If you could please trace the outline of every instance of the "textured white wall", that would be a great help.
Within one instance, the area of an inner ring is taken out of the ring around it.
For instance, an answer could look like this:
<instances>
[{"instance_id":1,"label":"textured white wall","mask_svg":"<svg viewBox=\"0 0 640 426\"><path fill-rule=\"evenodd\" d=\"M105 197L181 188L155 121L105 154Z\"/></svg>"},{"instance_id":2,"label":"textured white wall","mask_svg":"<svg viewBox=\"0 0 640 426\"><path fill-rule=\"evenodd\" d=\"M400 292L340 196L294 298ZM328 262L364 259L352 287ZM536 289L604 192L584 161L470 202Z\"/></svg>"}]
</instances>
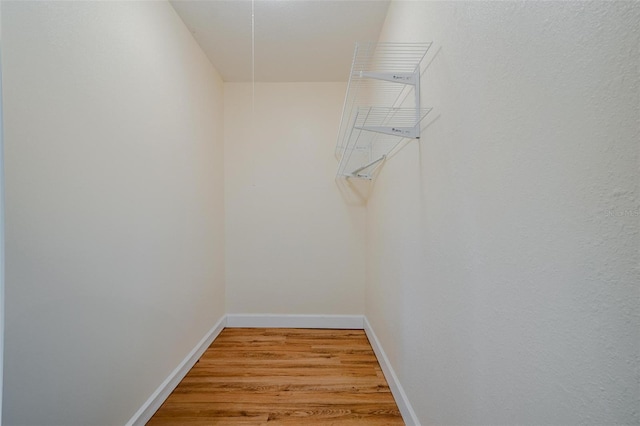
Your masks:
<instances>
[{"instance_id":1,"label":"textured white wall","mask_svg":"<svg viewBox=\"0 0 640 426\"><path fill-rule=\"evenodd\" d=\"M225 83L225 200L227 309L229 313L354 314L362 314L364 309L364 206L346 204L334 181L335 163L333 151L346 85L342 83L257 83L255 89L255 128L252 124L252 88L250 83Z\"/></svg>"},{"instance_id":2,"label":"textured white wall","mask_svg":"<svg viewBox=\"0 0 640 426\"><path fill-rule=\"evenodd\" d=\"M6 169L6 246L7 252L4 422L8 425L123 425L224 313L223 144L223 83L170 5L164 2L2 2Z\"/></svg>"},{"instance_id":3,"label":"textured white wall","mask_svg":"<svg viewBox=\"0 0 640 426\"><path fill-rule=\"evenodd\" d=\"M420 142L413 142L384 165L368 205L367 313L423 424L639 424L639 287L640 209L638 196L640 91L639 84L640 4L632 2L393 2L381 37L383 41L435 41L435 56L423 75L423 104L436 107Z\"/></svg>"},{"instance_id":4,"label":"textured white wall","mask_svg":"<svg viewBox=\"0 0 640 426\"><path fill-rule=\"evenodd\" d=\"M2 424L2 402L3 384L4 328L5 317L4 312L5 276L5 246L4 231L5 227L4 214L5 209L4 202L4 143L3 139L4 131L4 127L2 121L2 66L1 55L2 49L1 8L0 6L0 424Z\"/></svg>"}]
</instances>

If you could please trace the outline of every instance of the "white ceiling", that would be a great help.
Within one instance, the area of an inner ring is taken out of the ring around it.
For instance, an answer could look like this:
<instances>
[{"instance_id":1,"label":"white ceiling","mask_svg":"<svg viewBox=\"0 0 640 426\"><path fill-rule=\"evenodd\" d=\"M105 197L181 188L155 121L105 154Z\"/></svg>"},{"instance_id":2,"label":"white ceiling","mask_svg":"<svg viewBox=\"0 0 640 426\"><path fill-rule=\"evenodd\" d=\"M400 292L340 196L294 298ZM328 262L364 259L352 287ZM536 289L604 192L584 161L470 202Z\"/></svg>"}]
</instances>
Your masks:
<instances>
[{"instance_id":1,"label":"white ceiling","mask_svg":"<svg viewBox=\"0 0 640 426\"><path fill-rule=\"evenodd\" d=\"M348 81L355 41L377 41L387 11L390 0L256 0L254 4L255 32L255 80L269 82L320 81ZM224 80L232 82L252 81L252 59L251 0L173 0L171 3L213 64L221 74Z\"/></svg>"}]
</instances>

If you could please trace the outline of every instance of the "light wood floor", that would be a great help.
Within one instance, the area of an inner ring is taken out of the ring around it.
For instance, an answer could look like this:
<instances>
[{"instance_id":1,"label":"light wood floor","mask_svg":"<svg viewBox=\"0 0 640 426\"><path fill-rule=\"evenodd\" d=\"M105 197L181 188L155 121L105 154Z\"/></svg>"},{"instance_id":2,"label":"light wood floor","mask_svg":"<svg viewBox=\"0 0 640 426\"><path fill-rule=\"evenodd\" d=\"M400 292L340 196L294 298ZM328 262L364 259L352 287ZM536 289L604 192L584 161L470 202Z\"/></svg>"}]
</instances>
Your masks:
<instances>
[{"instance_id":1,"label":"light wood floor","mask_svg":"<svg viewBox=\"0 0 640 426\"><path fill-rule=\"evenodd\" d=\"M373 425L404 425L403 421L366 336L362 330L296 329L249 329L231 328L223 331L152 418L147 425Z\"/></svg>"}]
</instances>

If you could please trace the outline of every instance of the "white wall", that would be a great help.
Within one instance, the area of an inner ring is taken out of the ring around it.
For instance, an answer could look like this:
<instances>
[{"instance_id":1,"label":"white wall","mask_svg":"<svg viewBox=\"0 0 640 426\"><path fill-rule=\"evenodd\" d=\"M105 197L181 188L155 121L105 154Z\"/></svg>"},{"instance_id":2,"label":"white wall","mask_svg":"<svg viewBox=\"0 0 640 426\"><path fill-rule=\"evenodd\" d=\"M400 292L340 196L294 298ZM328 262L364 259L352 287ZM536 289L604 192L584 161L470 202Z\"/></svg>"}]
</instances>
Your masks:
<instances>
[{"instance_id":1,"label":"white wall","mask_svg":"<svg viewBox=\"0 0 640 426\"><path fill-rule=\"evenodd\" d=\"M639 286L640 209L638 196L640 91L639 84L640 5L636 3L492 2L393 2L380 40L387 41L435 41L435 56L423 76L423 104L436 107L419 143L413 142L384 165L368 205L368 258L366 312L423 424L639 424Z\"/></svg>"},{"instance_id":2,"label":"white wall","mask_svg":"<svg viewBox=\"0 0 640 426\"><path fill-rule=\"evenodd\" d=\"M163 2L2 2L6 170L6 280L5 425L123 425L224 313L223 146L223 83L170 5Z\"/></svg>"},{"instance_id":3,"label":"white wall","mask_svg":"<svg viewBox=\"0 0 640 426\"><path fill-rule=\"evenodd\" d=\"M255 87L255 107L252 107L252 87L250 83L225 83L225 172L227 309L229 313L350 314L362 314L364 309L364 206L346 204L334 180L336 163L333 153L346 85L342 83L257 83ZM253 108L255 108L255 126L252 125Z\"/></svg>"},{"instance_id":4,"label":"white wall","mask_svg":"<svg viewBox=\"0 0 640 426\"><path fill-rule=\"evenodd\" d=\"M5 209L4 204L4 140L3 136L4 132L4 128L2 120L2 107L3 103L2 96L2 64L1 55L2 49L1 8L0 6L0 424L2 424L2 400L3 386L4 328L5 317L4 312L5 276L5 244L4 231L5 227L4 214Z\"/></svg>"}]
</instances>

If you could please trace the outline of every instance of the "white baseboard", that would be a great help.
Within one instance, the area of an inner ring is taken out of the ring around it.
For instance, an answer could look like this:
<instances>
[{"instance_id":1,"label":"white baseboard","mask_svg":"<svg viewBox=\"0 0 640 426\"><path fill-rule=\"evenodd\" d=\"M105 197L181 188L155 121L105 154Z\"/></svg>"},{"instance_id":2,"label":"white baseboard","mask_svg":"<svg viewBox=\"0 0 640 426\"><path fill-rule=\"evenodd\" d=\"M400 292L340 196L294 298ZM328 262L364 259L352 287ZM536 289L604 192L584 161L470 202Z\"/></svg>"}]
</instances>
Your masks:
<instances>
[{"instance_id":1,"label":"white baseboard","mask_svg":"<svg viewBox=\"0 0 640 426\"><path fill-rule=\"evenodd\" d=\"M420 423L401 385L399 380L394 371L379 341L366 317L364 317L364 330L374 351L385 377L404 421L407 426L420 426Z\"/></svg>"},{"instance_id":2,"label":"white baseboard","mask_svg":"<svg viewBox=\"0 0 640 426\"><path fill-rule=\"evenodd\" d=\"M235 328L242 327L267 328L271 327L276 328L322 328L345 329L363 329L364 325L362 315L320 315L254 314L227 314L227 322L226 326Z\"/></svg>"},{"instance_id":3,"label":"white baseboard","mask_svg":"<svg viewBox=\"0 0 640 426\"><path fill-rule=\"evenodd\" d=\"M176 368L171 373L142 406L126 424L126 426L140 426L145 425L186 375L199 359L202 355L224 328L226 325L226 316L223 316L202 339Z\"/></svg>"}]
</instances>

